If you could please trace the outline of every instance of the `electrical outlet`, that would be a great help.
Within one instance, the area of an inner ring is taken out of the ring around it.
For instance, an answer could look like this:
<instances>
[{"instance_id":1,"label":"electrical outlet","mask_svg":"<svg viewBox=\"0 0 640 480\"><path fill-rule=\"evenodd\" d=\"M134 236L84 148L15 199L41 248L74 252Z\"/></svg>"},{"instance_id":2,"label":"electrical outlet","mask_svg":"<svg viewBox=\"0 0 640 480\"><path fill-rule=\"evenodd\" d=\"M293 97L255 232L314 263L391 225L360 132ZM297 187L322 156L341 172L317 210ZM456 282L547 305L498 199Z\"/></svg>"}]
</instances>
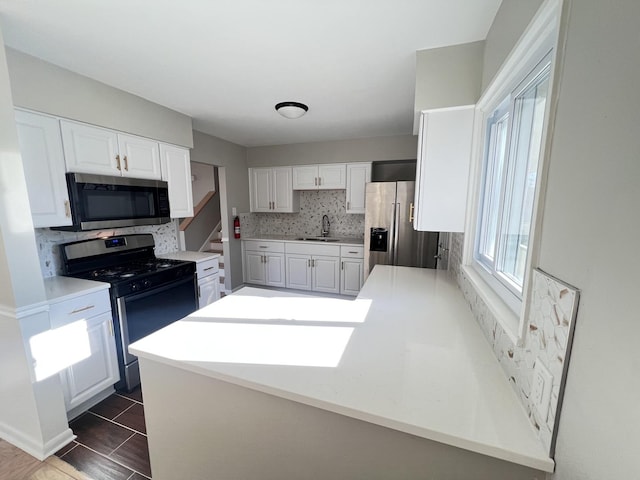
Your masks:
<instances>
[{"instance_id":1,"label":"electrical outlet","mask_svg":"<svg viewBox=\"0 0 640 480\"><path fill-rule=\"evenodd\" d=\"M232 207L232 216L236 216L237 214L237 212L236 207Z\"/></svg>"},{"instance_id":2,"label":"electrical outlet","mask_svg":"<svg viewBox=\"0 0 640 480\"><path fill-rule=\"evenodd\" d=\"M546 422L550 404L553 377L547 368L538 357L535 362L531 390L531 399L536 410L538 412L540 421Z\"/></svg>"}]
</instances>

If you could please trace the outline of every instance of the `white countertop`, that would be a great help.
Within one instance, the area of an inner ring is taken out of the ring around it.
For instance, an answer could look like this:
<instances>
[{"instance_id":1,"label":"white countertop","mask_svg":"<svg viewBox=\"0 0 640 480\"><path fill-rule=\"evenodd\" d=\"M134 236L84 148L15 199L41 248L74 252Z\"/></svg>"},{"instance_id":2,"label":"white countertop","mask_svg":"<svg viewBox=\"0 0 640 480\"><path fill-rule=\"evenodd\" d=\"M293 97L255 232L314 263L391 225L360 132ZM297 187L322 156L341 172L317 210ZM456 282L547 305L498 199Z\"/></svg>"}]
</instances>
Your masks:
<instances>
[{"instance_id":1,"label":"white countertop","mask_svg":"<svg viewBox=\"0 0 640 480\"><path fill-rule=\"evenodd\" d=\"M306 238L321 237L318 235L284 235L262 234L253 235L242 237L241 240L254 240L261 241L259 240L278 241L288 242L307 243L314 243L308 240L304 241L298 240L297 239L302 237ZM364 245L364 239L351 237L335 237L331 236L327 238L337 239L337 241L332 242L328 242L320 240L317 242L319 243L331 245L351 245L360 246Z\"/></svg>"},{"instance_id":2,"label":"white countertop","mask_svg":"<svg viewBox=\"0 0 640 480\"><path fill-rule=\"evenodd\" d=\"M129 350L138 356L432 440L549 472L553 471L554 463L545 452L516 396L455 283L446 272L406 267L376 266L356 300L331 299L246 287L133 344Z\"/></svg>"},{"instance_id":3,"label":"white countertop","mask_svg":"<svg viewBox=\"0 0 640 480\"><path fill-rule=\"evenodd\" d=\"M209 252L180 251L175 252L157 255L158 258L164 258L185 261L189 261L199 263L213 258L220 257L220 254Z\"/></svg>"},{"instance_id":4,"label":"white countertop","mask_svg":"<svg viewBox=\"0 0 640 480\"><path fill-rule=\"evenodd\" d=\"M77 297L77 296L91 293L110 288L109 283L63 276L48 277L44 279L45 292L48 303L56 303Z\"/></svg>"}]
</instances>

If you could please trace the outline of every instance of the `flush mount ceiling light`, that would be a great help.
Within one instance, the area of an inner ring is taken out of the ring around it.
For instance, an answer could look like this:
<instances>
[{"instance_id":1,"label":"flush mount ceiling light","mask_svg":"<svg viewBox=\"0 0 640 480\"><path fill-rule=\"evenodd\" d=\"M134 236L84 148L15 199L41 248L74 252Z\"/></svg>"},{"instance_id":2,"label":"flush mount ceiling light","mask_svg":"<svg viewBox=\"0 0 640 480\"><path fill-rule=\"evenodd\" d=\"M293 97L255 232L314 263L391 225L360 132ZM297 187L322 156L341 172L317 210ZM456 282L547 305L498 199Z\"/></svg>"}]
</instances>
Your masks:
<instances>
[{"instance_id":1,"label":"flush mount ceiling light","mask_svg":"<svg viewBox=\"0 0 640 480\"><path fill-rule=\"evenodd\" d=\"M304 115L308 110L308 106L298 102L288 101L286 102L281 102L275 105L275 108L278 113L284 117L290 119L295 119L300 117Z\"/></svg>"}]
</instances>

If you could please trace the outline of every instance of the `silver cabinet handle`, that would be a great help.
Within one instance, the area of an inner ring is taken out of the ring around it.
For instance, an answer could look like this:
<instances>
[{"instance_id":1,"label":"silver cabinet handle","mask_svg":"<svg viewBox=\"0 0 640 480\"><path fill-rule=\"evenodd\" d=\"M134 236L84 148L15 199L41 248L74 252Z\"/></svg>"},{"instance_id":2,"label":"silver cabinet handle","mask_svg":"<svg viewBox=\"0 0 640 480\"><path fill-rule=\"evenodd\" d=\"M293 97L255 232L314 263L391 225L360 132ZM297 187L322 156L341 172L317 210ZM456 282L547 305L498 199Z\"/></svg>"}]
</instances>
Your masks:
<instances>
[{"instance_id":1,"label":"silver cabinet handle","mask_svg":"<svg viewBox=\"0 0 640 480\"><path fill-rule=\"evenodd\" d=\"M344 261L342 261L341 264L341 270L344 270Z\"/></svg>"},{"instance_id":2,"label":"silver cabinet handle","mask_svg":"<svg viewBox=\"0 0 640 480\"><path fill-rule=\"evenodd\" d=\"M268 248L268 246L259 246L259 248L263 248L264 249Z\"/></svg>"},{"instance_id":3,"label":"silver cabinet handle","mask_svg":"<svg viewBox=\"0 0 640 480\"><path fill-rule=\"evenodd\" d=\"M116 155L116 161L117 163L116 168L120 171L121 171L121 167L120 154Z\"/></svg>"},{"instance_id":4,"label":"silver cabinet handle","mask_svg":"<svg viewBox=\"0 0 640 480\"><path fill-rule=\"evenodd\" d=\"M124 157L124 167L125 171L128 171L128 160L126 154Z\"/></svg>"},{"instance_id":5,"label":"silver cabinet handle","mask_svg":"<svg viewBox=\"0 0 640 480\"><path fill-rule=\"evenodd\" d=\"M318 184L318 177L314 177L314 185L317 186Z\"/></svg>"},{"instance_id":6,"label":"silver cabinet handle","mask_svg":"<svg viewBox=\"0 0 640 480\"><path fill-rule=\"evenodd\" d=\"M347 201L347 205L346 209L349 210L350 208L350 203L351 202Z\"/></svg>"},{"instance_id":7,"label":"silver cabinet handle","mask_svg":"<svg viewBox=\"0 0 640 480\"><path fill-rule=\"evenodd\" d=\"M318 180L318 185L319 187L322 183L322 177L319 177Z\"/></svg>"},{"instance_id":8,"label":"silver cabinet handle","mask_svg":"<svg viewBox=\"0 0 640 480\"><path fill-rule=\"evenodd\" d=\"M310 269L311 265L311 259L308 259L308 266Z\"/></svg>"},{"instance_id":9,"label":"silver cabinet handle","mask_svg":"<svg viewBox=\"0 0 640 480\"><path fill-rule=\"evenodd\" d=\"M353 254L358 254L358 252L356 251L348 251L348 253Z\"/></svg>"},{"instance_id":10,"label":"silver cabinet handle","mask_svg":"<svg viewBox=\"0 0 640 480\"><path fill-rule=\"evenodd\" d=\"M214 269L216 267L206 267L208 268L204 268L203 271L206 271Z\"/></svg>"},{"instance_id":11,"label":"silver cabinet handle","mask_svg":"<svg viewBox=\"0 0 640 480\"><path fill-rule=\"evenodd\" d=\"M71 315L85 311L95 308L95 306L94 305L90 305L82 308L76 309L68 313L70 315Z\"/></svg>"},{"instance_id":12,"label":"silver cabinet handle","mask_svg":"<svg viewBox=\"0 0 640 480\"><path fill-rule=\"evenodd\" d=\"M66 218L70 218L71 216L70 208L70 204L69 200L65 200L64 202L65 216Z\"/></svg>"},{"instance_id":13,"label":"silver cabinet handle","mask_svg":"<svg viewBox=\"0 0 640 480\"><path fill-rule=\"evenodd\" d=\"M198 296L200 299L202 295L201 294L201 288L199 284L198 287Z\"/></svg>"}]
</instances>

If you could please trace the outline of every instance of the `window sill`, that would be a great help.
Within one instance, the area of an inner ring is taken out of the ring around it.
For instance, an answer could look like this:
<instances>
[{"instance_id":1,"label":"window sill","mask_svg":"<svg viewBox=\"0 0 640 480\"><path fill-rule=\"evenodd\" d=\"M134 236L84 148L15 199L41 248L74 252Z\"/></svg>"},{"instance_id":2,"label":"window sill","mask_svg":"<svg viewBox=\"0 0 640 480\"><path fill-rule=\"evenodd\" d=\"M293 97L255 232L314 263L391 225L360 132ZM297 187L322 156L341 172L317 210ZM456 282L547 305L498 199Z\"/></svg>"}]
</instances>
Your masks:
<instances>
[{"instance_id":1,"label":"window sill","mask_svg":"<svg viewBox=\"0 0 640 480\"><path fill-rule=\"evenodd\" d=\"M473 266L469 265L462 265L462 270L469 280L476 292L484 302L489 310L496 319L514 345L520 345L522 337L521 330L521 319L507 304L486 282Z\"/></svg>"}]
</instances>

